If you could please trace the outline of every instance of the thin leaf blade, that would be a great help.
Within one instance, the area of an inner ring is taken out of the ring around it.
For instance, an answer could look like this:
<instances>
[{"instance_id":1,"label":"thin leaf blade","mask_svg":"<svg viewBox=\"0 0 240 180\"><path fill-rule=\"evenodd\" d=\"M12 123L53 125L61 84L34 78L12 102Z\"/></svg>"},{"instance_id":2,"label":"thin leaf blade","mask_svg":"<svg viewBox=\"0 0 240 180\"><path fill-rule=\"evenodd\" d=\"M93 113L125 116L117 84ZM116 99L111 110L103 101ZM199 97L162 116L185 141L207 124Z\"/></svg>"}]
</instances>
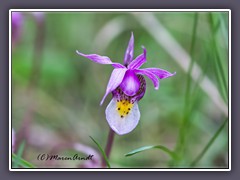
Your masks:
<instances>
[{"instance_id":1,"label":"thin leaf blade","mask_svg":"<svg viewBox=\"0 0 240 180\"><path fill-rule=\"evenodd\" d=\"M35 166L29 162L19 157L15 154L12 154L12 160L13 162L17 162L17 165L20 166L24 167L25 168L35 168Z\"/></svg>"},{"instance_id":2,"label":"thin leaf blade","mask_svg":"<svg viewBox=\"0 0 240 180\"><path fill-rule=\"evenodd\" d=\"M148 150L155 149L159 149L171 156L173 159L177 159L177 155L172 151L167 148L167 147L160 145L153 145L151 146L144 146L134 150L124 155L127 156L125 157L131 156L138 153Z\"/></svg>"},{"instance_id":3,"label":"thin leaf blade","mask_svg":"<svg viewBox=\"0 0 240 180\"><path fill-rule=\"evenodd\" d=\"M101 153L104 159L105 160L108 167L109 168L111 168L108 158L107 158L106 154L100 145L95 139L90 136L89 136L92 140L97 146Z\"/></svg>"},{"instance_id":4,"label":"thin leaf blade","mask_svg":"<svg viewBox=\"0 0 240 180\"><path fill-rule=\"evenodd\" d=\"M25 145L25 141L23 141L20 145L16 155L17 157L15 162L14 160L13 167L16 168L18 167L20 162L19 162L22 156L24 149Z\"/></svg>"},{"instance_id":5,"label":"thin leaf blade","mask_svg":"<svg viewBox=\"0 0 240 180\"><path fill-rule=\"evenodd\" d=\"M206 153L208 150L212 145L215 141L224 128L225 126L228 122L228 118L227 117L219 128L214 134L212 137L200 153L192 162L190 165L192 167L196 166L197 164Z\"/></svg>"}]
</instances>

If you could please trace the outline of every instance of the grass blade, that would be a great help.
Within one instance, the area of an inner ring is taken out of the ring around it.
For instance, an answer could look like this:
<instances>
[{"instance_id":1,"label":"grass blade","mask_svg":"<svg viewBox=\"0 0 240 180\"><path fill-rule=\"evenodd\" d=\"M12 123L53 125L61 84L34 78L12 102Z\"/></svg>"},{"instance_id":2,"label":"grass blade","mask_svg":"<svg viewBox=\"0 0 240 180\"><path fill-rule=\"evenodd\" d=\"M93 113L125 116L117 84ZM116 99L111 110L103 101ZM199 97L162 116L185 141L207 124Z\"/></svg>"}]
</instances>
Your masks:
<instances>
[{"instance_id":1,"label":"grass blade","mask_svg":"<svg viewBox=\"0 0 240 180\"><path fill-rule=\"evenodd\" d=\"M220 88L221 86L225 87L220 89L225 93L226 97L227 96L228 90L227 80L226 80L224 68L222 67L224 67L223 63L219 54L219 52L217 44L216 34L216 30L214 26L214 18L212 13L209 13L208 15L210 28L211 30L212 35L213 51L214 49L216 67L218 71L216 74L217 74L219 81ZM217 21L220 22L220 20Z\"/></svg>"},{"instance_id":2,"label":"grass blade","mask_svg":"<svg viewBox=\"0 0 240 180\"><path fill-rule=\"evenodd\" d=\"M194 101L190 102L190 98L194 99L195 98L193 95L194 91L191 92L191 87L192 81L191 76L193 68L193 65L195 61L193 55L194 57L194 50L196 42L196 38L198 22L198 15L197 11L194 15L192 32L192 36L191 41L189 53L191 58L190 60L191 60L190 64L188 68L186 88L185 99L184 112L182 120L182 122L179 133L179 136L176 147L175 148L175 153L184 157L184 149L186 145L186 138L188 130L189 126L190 128L191 112L190 114L193 104ZM178 162L173 162L176 163Z\"/></svg>"},{"instance_id":3,"label":"grass blade","mask_svg":"<svg viewBox=\"0 0 240 180\"><path fill-rule=\"evenodd\" d=\"M195 13L194 18L193 27L192 38L191 42L190 49L189 53L191 57L191 61L188 69L187 78L187 85L185 97L186 104L188 104L190 91L191 81L191 75L193 67L194 61L193 55L195 46L196 38L197 29L198 19L198 13Z\"/></svg>"},{"instance_id":4,"label":"grass blade","mask_svg":"<svg viewBox=\"0 0 240 180\"><path fill-rule=\"evenodd\" d=\"M19 166L21 166L25 168L34 168L36 167L29 162L23 159L15 154L12 154L12 161L17 164L17 168Z\"/></svg>"},{"instance_id":5,"label":"grass blade","mask_svg":"<svg viewBox=\"0 0 240 180\"><path fill-rule=\"evenodd\" d=\"M98 147L98 148L100 151L104 159L105 160L108 167L109 168L111 168L110 164L105 152L103 150L99 143L93 138L90 136L89 136L92 140Z\"/></svg>"},{"instance_id":6,"label":"grass blade","mask_svg":"<svg viewBox=\"0 0 240 180\"><path fill-rule=\"evenodd\" d=\"M18 150L17 153L17 157L14 162L13 165L14 168L17 168L18 167L20 162L19 162L23 154L24 149L25 145L25 141L23 141L20 145Z\"/></svg>"},{"instance_id":7,"label":"grass blade","mask_svg":"<svg viewBox=\"0 0 240 180\"><path fill-rule=\"evenodd\" d=\"M147 146L141 147L130 152L124 155L127 156L125 157L131 156L138 153L148 150L153 149L159 149L163 151L172 157L173 159L177 159L177 155L175 153L164 146L160 145L157 145L153 146Z\"/></svg>"},{"instance_id":8,"label":"grass blade","mask_svg":"<svg viewBox=\"0 0 240 180\"><path fill-rule=\"evenodd\" d=\"M216 139L220 133L223 129L225 125L228 121L228 119L225 119L225 120L219 128L214 135L209 141L202 151L190 165L190 166L194 167L204 155Z\"/></svg>"},{"instance_id":9,"label":"grass blade","mask_svg":"<svg viewBox=\"0 0 240 180\"><path fill-rule=\"evenodd\" d=\"M222 34L225 40L224 43L225 41L225 45L227 48L228 50L228 41L229 43L228 38L228 21L225 21L224 16L222 13L220 14L221 28Z\"/></svg>"}]
</instances>

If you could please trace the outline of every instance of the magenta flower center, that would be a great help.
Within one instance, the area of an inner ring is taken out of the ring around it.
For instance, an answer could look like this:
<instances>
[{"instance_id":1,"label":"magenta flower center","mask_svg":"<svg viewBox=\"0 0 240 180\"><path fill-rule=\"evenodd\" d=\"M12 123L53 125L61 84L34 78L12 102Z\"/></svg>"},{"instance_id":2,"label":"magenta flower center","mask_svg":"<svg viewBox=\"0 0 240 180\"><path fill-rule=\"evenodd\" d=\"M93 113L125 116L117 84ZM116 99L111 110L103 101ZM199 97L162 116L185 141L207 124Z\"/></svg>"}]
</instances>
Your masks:
<instances>
[{"instance_id":1,"label":"magenta flower center","mask_svg":"<svg viewBox=\"0 0 240 180\"><path fill-rule=\"evenodd\" d=\"M122 82L120 85L120 86L124 93L128 96L134 96L138 91L140 87L140 83L138 78L135 73L131 70L128 70L126 73Z\"/></svg>"}]
</instances>

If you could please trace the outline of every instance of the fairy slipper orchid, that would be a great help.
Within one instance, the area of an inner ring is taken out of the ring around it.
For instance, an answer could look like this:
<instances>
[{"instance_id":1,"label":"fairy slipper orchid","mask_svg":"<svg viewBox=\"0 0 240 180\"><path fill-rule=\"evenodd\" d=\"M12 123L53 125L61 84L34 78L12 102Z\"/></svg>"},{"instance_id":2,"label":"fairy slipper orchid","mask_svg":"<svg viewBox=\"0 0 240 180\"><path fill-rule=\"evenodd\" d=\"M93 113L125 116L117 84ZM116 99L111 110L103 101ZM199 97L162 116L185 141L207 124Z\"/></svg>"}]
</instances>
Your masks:
<instances>
[{"instance_id":1,"label":"fairy slipper orchid","mask_svg":"<svg viewBox=\"0 0 240 180\"><path fill-rule=\"evenodd\" d=\"M111 64L114 68L107 86L105 94L102 99L100 105L102 105L106 97L110 93L112 93L113 97L111 101L107 107L105 112L107 121L109 125L117 134L121 135L126 134L132 131L137 125L139 121L140 117L140 113L138 105L139 100L144 96L146 88L146 82L144 76L148 77L153 83L155 89L159 89L159 79L163 79L175 75L175 73L171 73L165 70L157 68L151 68L139 69L146 61L146 50L143 46L143 53L141 54L133 60L134 50L134 37L132 32L125 54L124 59L124 65L117 63L111 61L109 57L97 55L98 54L84 54L78 51L76 51L78 55L82 56L96 63L103 64Z\"/></svg>"}]
</instances>

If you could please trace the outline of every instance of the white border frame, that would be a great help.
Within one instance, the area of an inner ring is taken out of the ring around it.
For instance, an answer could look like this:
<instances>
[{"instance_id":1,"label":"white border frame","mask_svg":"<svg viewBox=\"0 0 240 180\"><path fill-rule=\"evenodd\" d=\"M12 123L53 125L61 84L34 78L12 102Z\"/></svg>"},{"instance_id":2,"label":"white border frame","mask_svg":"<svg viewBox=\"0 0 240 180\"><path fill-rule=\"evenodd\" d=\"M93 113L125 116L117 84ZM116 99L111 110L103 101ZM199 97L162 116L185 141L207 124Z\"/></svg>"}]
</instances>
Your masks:
<instances>
[{"instance_id":1,"label":"white border frame","mask_svg":"<svg viewBox=\"0 0 240 180\"><path fill-rule=\"evenodd\" d=\"M229 9L10 9L9 12L9 171L231 171L231 114L231 10ZM153 12L180 12L229 12L229 34L228 38L229 60L228 64L229 64L228 70L229 80L229 94L228 99L229 97L229 102L228 106L229 112L228 111L229 119L228 123L229 129L229 140L228 138L229 144L229 150L228 154L229 154L228 158L229 164L228 163L229 169L199 169L201 168L181 169L172 168L166 169L81 169L75 168L77 169L58 168L56 169L52 168L46 169L42 168L30 169L18 169L12 168L12 145L11 141L12 137L12 122L11 111L12 106L11 102L12 102L11 98L12 92L11 85L12 73L11 69L12 65L11 60L12 62L11 51L12 53L11 32L11 14L13 11L30 12L28 11L55 12L111 12Z\"/></svg>"}]
</instances>

